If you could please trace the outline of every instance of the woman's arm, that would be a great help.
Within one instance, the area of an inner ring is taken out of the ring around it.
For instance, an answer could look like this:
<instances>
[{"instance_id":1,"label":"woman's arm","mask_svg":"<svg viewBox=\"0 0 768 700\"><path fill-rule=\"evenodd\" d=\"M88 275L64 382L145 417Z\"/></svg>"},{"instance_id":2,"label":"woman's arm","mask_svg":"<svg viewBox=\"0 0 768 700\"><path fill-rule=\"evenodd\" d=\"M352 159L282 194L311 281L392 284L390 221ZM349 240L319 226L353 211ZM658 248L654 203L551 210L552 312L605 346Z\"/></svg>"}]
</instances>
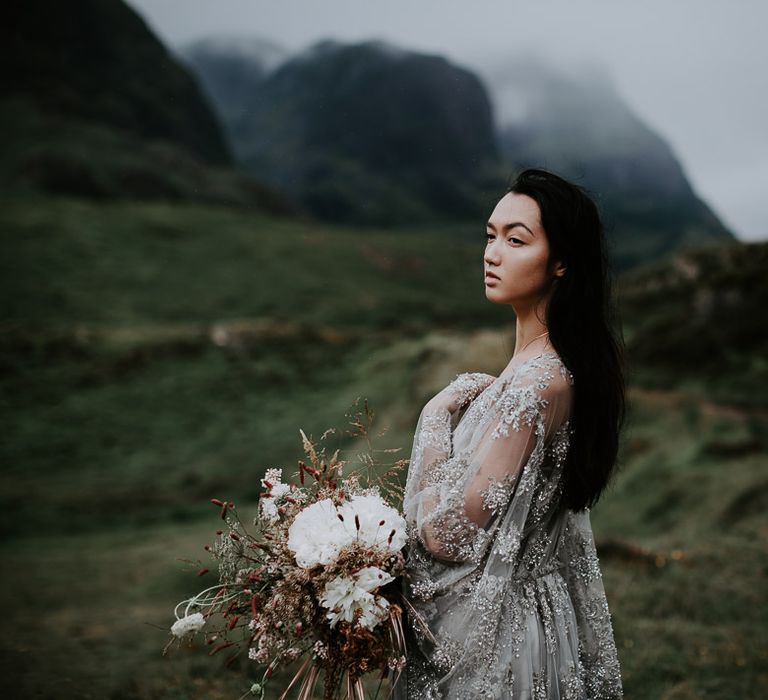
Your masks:
<instances>
[{"instance_id":1,"label":"woman's arm","mask_svg":"<svg viewBox=\"0 0 768 700\"><path fill-rule=\"evenodd\" d=\"M489 527L496 516L504 511L518 489L520 478L527 464L537 466L543 456L545 442L565 420L570 410L571 386L560 373L545 369L518 378L504 390L492 408L494 413L484 429L461 454L453 454L446 428L449 418L448 407L444 404L442 419L434 412L427 419L427 433L432 419L443 428L430 434L442 434L442 440L427 440L423 450L418 492L412 487L412 494L408 501L408 511L415 521L418 534L425 546L436 558L448 561L462 561L480 556L487 541ZM523 501L531 494L521 494Z\"/></svg>"},{"instance_id":2,"label":"woman's arm","mask_svg":"<svg viewBox=\"0 0 768 700\"><path fill-rule=\"evenodd\" d=\"M443 409L452 414L467 404L492 383L496 378L489 374L475 372L458 374L454 380L428 402L424 408L425 412L430 413L438 412Z\"/></svg>"},{"instance_id":3,"label":"woman's arm","mask_svg":"<svg viewBox=\"0 0 768 700\"><path fill-rule=\"evenodd\" d=\"M423 488L434 476L434 471L448 459L452 451L452 427L454 414L465 406L472 400L496 378L491 375L480 373L461 373L452 382L427 402L420 415L417 428L411 464L412 471L420 471L419 488Z\"/></svg>"}]
</instances>

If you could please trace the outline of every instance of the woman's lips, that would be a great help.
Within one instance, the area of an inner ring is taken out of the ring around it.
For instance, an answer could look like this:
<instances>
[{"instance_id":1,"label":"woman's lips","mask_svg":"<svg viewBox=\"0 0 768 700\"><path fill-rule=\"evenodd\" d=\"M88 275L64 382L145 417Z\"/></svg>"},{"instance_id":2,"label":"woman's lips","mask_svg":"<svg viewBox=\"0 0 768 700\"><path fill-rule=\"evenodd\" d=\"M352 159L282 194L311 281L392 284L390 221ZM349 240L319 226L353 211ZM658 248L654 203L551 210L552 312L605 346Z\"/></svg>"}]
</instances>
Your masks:
<instances>
[{"instance_id":1,"label":"woman's lips","mask_svg":"<svg viewBox=\"0 0 768 700\"><path fill-rule=\"evenodd\" d=\"M486 284L494 283L501 280L500 279L500 278L492 273L488 272L486 272L485 276L485 280Z\"/></svg>"}]
</instances>

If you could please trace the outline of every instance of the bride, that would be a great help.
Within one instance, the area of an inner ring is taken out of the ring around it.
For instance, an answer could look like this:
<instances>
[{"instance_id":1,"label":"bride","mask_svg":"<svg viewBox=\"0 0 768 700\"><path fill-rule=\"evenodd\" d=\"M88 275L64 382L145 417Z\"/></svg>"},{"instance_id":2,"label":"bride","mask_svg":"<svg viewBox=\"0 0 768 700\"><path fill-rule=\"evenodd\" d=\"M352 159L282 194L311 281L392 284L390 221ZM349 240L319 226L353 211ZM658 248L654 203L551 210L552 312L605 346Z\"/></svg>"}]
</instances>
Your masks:
<instances>
[{"instance_id":1,"label":"bride","mask_svg":"<svg viewBox=\"0 0 768 700\"><path fill-rule=\"evenodd\" d=\"M589 515L613 473L625 406L621 345L612 328L610 282L603 229L596 206L580 187L542 169L524 170L496 206L488 223L484 256L485 292L489 302L511 305L516 317L515 353L498 377L476 372L462 373L424 406L416 428L404 498L409 537L405 592L415 606L409 620L408 663L393 693L399 700L459 700L508 698L516 700L593 700L623 698L619 661Z\"/></svg>"}]
</instances>

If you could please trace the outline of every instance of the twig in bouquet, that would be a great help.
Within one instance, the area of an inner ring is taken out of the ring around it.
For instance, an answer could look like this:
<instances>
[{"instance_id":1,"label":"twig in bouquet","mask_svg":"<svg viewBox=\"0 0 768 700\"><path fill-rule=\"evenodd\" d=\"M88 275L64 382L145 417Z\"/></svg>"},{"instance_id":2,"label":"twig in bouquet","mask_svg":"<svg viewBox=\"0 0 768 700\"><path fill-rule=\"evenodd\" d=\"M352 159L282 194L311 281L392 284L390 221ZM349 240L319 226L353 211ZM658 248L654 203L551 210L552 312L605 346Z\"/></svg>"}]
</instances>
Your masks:
<instances>
[{"instance_id":1,"label":"twig in bouquet","mask_svg":"<svg viewBox=\"0 0 768 700\"><path fill-rule=\"evenodd\" d=\"M253 683L253 685L240 696L239 696L238 700L244 700L249 694L253 696L257 694L255 693L260 693L262 698L264 697L261 691L261 685Z\"/></svg>"},{"instance_id":2,"label":"twig in bouquet","mask_svg":"<svg viewBox=\"0 0 768 700\"><path fill-rule=\"evenodd\" d=\"M419 613L405 596L401 594L400 597L408 608L410 613L417 622L421 625L422 629L429 641L436 644L437 642L432 633L428 625L421 614Z\"/></svg>"},{"instance_id":3,"label":"twig in bouquet","mask_svg":"<svg viewBox=\"0 0 768 700\"><path fill-rule=\"evenodd\" d=\"M249 695L255 696L258 692L260 700L264 700L267 680L272 674L274 662L267 667L260 683L253 683L250 688L241 695L237 700L242 700Z\"/></svg>"},{"instance_id":4,"label":"twig in bouquet","mask_svg":"<svg viewBox=\"0 0 768 700\"><path fill-rule=\"evenodd\" d=\"M365 398L363 410L359 408L360 396L354 402L355 410L345 414L352 429L342 432L349 437L363 439L365 443L363 451L356 450L352 462L360 465L345 474L346 479L361 480L376 488L388 497L401 501L403 488L398 475L410 460L400 459L389 465L379 461L378 455L401 452L401 448L375 448L371 438L375 412L371 410ZM338 456L342 449L337 447L328 465L325 460L326 454L324 447L319 455L314 442L301 429L300 432L305 451L312 467L307 466L303 461L299 461L298 477L303 487L305 473L310 475L317 481L324 477L330 483L335 482L336 473L351 460L338 460ZM321 441L331 434L340 434L337 430L332 428L324 431ZM382 467L388 467L382 475L376 471ZM378 432L377 437L386 434L386 429Z\"/></svg>"},{"instance_id":5,"label":"twig in bouquet","mask_svg":"<svg viewBox=\"0 0 768 700\"><path fill-rule=\"evenodd\" d=\"M255 537L249 533L245 525L240 518L237 510L233 508L233 512L231 513L244 534L249 538ZM234 508L234 503L232 507Z\"/></svg>"},{"instance_id":6,"label":"twig in bouquet","mask_svg":"<svg viewBox=\"0 0 768 700\"><path fill-rule=\"evenodd\" d=\"M221 515L230 529L230 538L238 545L237 554L242 558L255 563L261 563L260 560L253 557L246 553L242 540L247 540L255 541L257 538L250 533L241 519L233 501L222 501L216 498L210 499L213 504L221 508ZM259 544L250 544L251 549ZM210 549L207 545L205 550L210 551ZM223 534L220 529L217 534ZM239 531L241 535L236 534Z\"/></svg>"},{"instance_id":7,"label":"twig in bouquet","mask_svg":"<svg viewBox=\"0 0 768 700\"><path fill-rule=\"evenodd\" d=\"M362 681L359 677L353 681L351 677L347 674L346 681L346 695L345 700L365 700L365 695Z\"/></svg>"},{"instance_id":8,"label":"twig in bouquet","mask_svg":"<svg viewBox=\"0 0 768 700\"><path fill-rule=\"evenodd\" d=\"M364 411L366 423L364 423L360 420L361 414L359 410L357 410L353 419L349 421L349 424L356 428L356 432L347 431L347 433L353 437L364 437L368 441L369 427L372 425L375 414L369 407L367 399L364 399ZM357 397L353 405L357 406L361 397ZM345 416L351 416L348 412Z\"/></svg>"},{"instance_id":9,"label":"twig in bouquet","mask_svg":"<svg viewBox=\"0 0 768 700\"><path fill-rule=\"evenodd\" d=\"M330 446L316 444L303 430L299 430L306 457L299 461L298 482L283 482L281 469L268 469L262 481L266 491L260 495L259 516L253 521L256 531L251 535L232 502L213 499L230 531L217 530L218 542L204 547L218 560L220 583L177 605L177 617L181 609L207 608L205 618L221 612L225 624L207 643L220 639L212 654L238 643L227 638L232 631L244 632L249 659L268 666L261 683L254 682L246 693L264 700L266 683L277 667L300 658L304 661L280 697L285 700L298 684L299 700L310 700L320 675L324 675L326 699L346 692L347 700L365 700L364 675L378 669L382 672L376 692L378 697L385 678L399 677L406 648L401 619L404 609L378 587L400 575L404 564L405 523L395 507L386 502L383 493L400 495L400 489L388 483L407 463L407 459L388 464L380 458L400 450L374 448L371 427L374 415L367 403L351 421L350 436L363 438L357 445L368 449L356 454L355 471L340 478L348 460L338 458L342 450L337 447L329 460ZM202 628L203 616L197 613L178 623L172 633L179 637ZM340 431L325 430L321 440ZM237 658L239 651L227 663Z\"/></svg>"},{"instance_id":10,"label":"twig in bouquet","mask_svg":"<svg viewBox=\"0 0 768 700\"><path fill-rule=\"evenodd\" d=\"M217 584L207 588L188 599L183 600L175 606L174 613L177 619L181 619L178 614L178 610L182 605L187 604L184 613L184 618L188 615L191 608L196 607L203 608L211 606L217 603L224 603L239 597L240 591L235 591L228 596L221 596L221 590L225 590L229 584ZM205 598L204 597L208 592L217 589L221 589L216 595Z\"/></svg>"},{"instance_id":11,"label":"twig in bouquet","mask_svg":"<svg viewBox=\"0 0 768 700\"><path fill-rule=\"evenodd\" d=\"M316 684L319 677L319 669L317 666L313 665L310 669L302 684L299 693L298 700L310 700L313 696Z\"/></svg>"},{"instance_id":12,"label":"twig in bouquet","mask_svg":"<svg viewBox=\"0 0 768 700\"><path fill-rule=\"evenodd\" d=\"M386 671L379 675L379 682L378 682L373 700L377 700L383 681L386 676Z\"/></svg>"},{"instance_id":13,"label":"twig in bouquet","mask_svg":"<svg viewBox=\"0 0 768 700\"><path fill-rule=\"evenodd\" d=\"M382 474L378 476L379 486L380 490L385 494L402 502L404 488L398 478L399 474L409 463L410 459L399 459L389 469ZM388 452L397 451L401 448L394 448L386 451Z\"/></svg>"},{"instance_id":14,"label":"twig in bouquet","mask_svg":"<svg viewBox=\"0 0 768 700\"><path fill-rule=\"evenodd\" d=\"M399 655L400 659L407 657L407 647L405 635L402 625L402 610L397 606L393 606L393 610L390 616L390 633L391 637L394 629L393 647ZM389 697L391 697L394 691L394 687L398 681L402 672L402 668L398 662L395 667L397 672L392 674L393 678L391 684Z\"/></svg>"},{"instance_id":15,"label":"twig in bouquet","mask_svg":"<svg viewBox=\"0 0 768 700\"><path fill-rule=\"evenodd\" d=\"M278 700L285 700L287 697L289 692L302 676L307 672L309 668L312 663L312 658L308 657L301 666L292 679L289 684L280 696Z\"/></svg>"},{"instance_id":16,"label":"twig in bouquet","mask_svg":"<svg viewBox=\"0 0 768 700\"><path fill-rule=\"evenodd\" d=\"M367 448L365 452L357 454L357 459L363 467L352 474L359 474L363 469L367 470L365 476L371 481L376 481L381 490L398 498L402 498L402 488L399 484L397 478L398 473L408 464L409 460L401 459L392 464L384 474L375 474L375 468L381 464L375 455L380 454L389 454L401 452L401 448L375 448L371 440L371 430L376 413L369 408L367 400L364 400L364 417L359 409L350 423L356 430L346 432L352 437L363 437ZM387 426L376 434L376 438L381 437L389 431ZM359 398L355 402L356 407L358 403Z\"/></svg>"}]
</instances>

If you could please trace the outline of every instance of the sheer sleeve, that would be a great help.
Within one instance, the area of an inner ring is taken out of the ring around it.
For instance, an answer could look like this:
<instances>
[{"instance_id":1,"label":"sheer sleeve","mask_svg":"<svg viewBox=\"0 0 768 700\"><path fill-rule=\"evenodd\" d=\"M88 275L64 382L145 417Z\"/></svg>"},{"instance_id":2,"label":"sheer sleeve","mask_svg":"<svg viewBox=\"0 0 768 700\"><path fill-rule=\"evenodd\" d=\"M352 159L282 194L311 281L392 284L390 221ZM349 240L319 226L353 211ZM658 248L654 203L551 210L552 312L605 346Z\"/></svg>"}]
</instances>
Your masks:
<instances>
[{"instance_id":1,"label":"sheer sleeve","mask_svg":"<svg viewBox=\"0 0 768 700\"><path fill-rule=\"evenodd\" d=\"M424 415L446 411L452 416L458 412L494 381L495 377L485 373L474 372L458 374L454 380L425 405L422 413Z\"/></svg>"},{"instance_id":2,"label":"sheer sleeve","mask_svg":"<svg viewBox=\"0 0 768 700\"><path fill-rule=\"evenodd\" d=\"M518 373L503 383L497 400L493 401L469 443L457 450L452 443L451 410L457 407L446 404L447 398L427 404L419 420L404 501L405 514L423 545L434 557L448 562L477 561L482 555L500 516L505 514L506 536L510 536L510 504L515 523L525 523L530 505L531 485L524 476L527 467L532 474L543 457L546 444L570 413L571 387L565 375L548 367L532 366L528 372Z\"/></svg>"},{"instance_id":3,"label":"sheer sleeve","mask_svg":"<svg viewBox=\"0 0 768 700\"><path fill-rule=\"evenodd\" d=\"M463 408L495 379L492 375L481 373L462 373L425 405L419 418L414 443L414 447L409 474L413 475L417 469L422 472L418 482L420 487L425 486L449 457L452 449L452 431Z\"/></svg>"},{"instance_id":4,"label":"sheer sleeve","mask_svg":"<svg viewBox=\"0 0 768 700\"><path fill-rule=\"evenodd\" d=\"M605 592L590 519L590 510L569 513L564 531L560 557L563 562L564 574L573 603L577 621L579 641L579 654L585 670L585 676L590 697L621 698L620 669L610 613Z\"/></svg>"}]
</instances>

